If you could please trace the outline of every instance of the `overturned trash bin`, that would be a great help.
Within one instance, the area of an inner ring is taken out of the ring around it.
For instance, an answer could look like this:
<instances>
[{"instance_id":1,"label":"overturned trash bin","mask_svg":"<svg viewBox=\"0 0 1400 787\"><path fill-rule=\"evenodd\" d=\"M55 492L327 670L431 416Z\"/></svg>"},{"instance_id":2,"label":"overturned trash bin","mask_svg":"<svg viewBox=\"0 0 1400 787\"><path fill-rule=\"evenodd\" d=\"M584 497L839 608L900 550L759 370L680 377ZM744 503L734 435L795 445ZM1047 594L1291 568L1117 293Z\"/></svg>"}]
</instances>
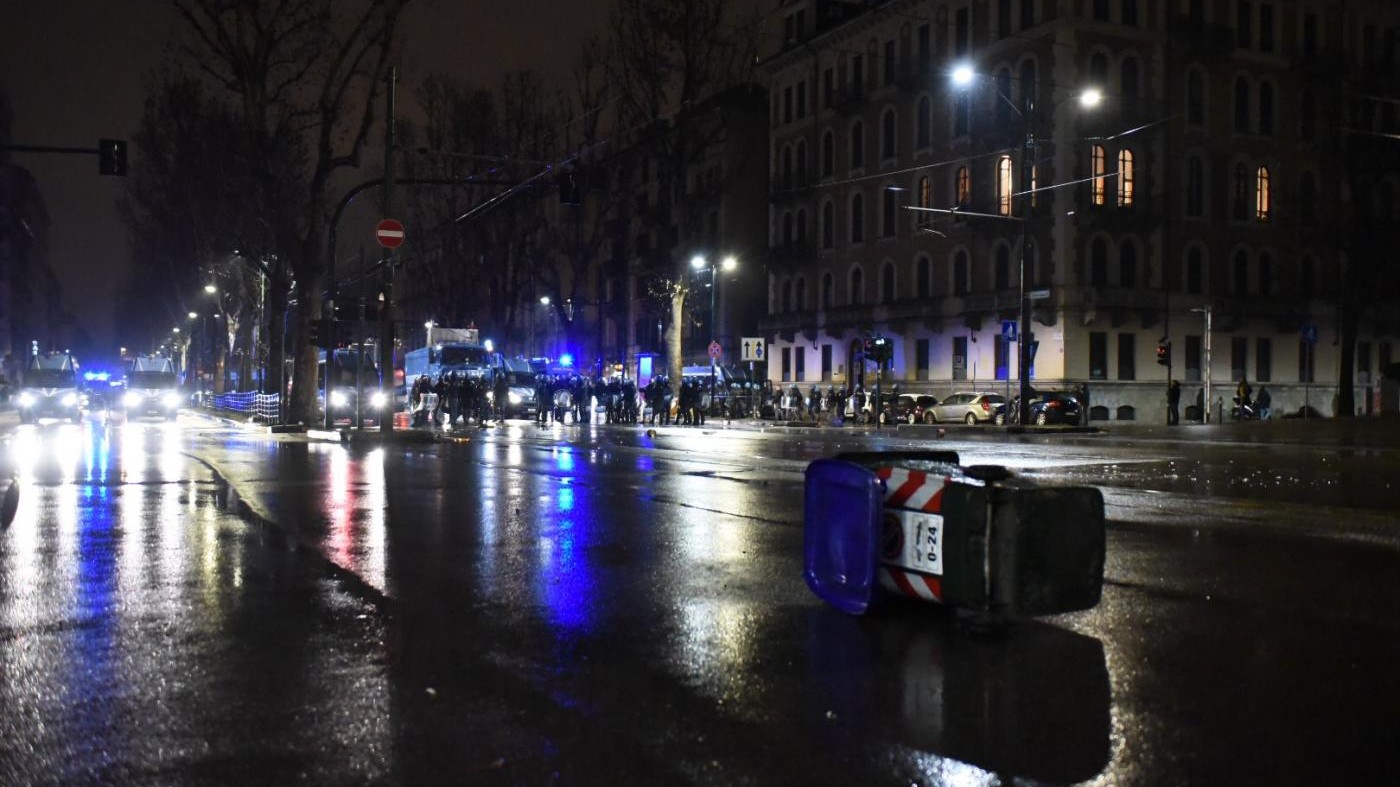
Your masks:
<instances>
[{"instance_id":1,"label":"overturned trash bin","mask_svg":"<svg viewBox=\"0 0 1400 787\"><path fill-rule=\"evenodd\" d=\"M993 618L1055 614L1093 608L1101 598L1105 549L1104 508L1100 491L1089 487L1042 487L996 466L961 467L954 452L883 452L840 455L812 462L806 470L804 528L804 575L809 588L819 597L849 614L863 614L889 598L906 597L944 604L978 616Z\"/></svg>"}]
</instances>

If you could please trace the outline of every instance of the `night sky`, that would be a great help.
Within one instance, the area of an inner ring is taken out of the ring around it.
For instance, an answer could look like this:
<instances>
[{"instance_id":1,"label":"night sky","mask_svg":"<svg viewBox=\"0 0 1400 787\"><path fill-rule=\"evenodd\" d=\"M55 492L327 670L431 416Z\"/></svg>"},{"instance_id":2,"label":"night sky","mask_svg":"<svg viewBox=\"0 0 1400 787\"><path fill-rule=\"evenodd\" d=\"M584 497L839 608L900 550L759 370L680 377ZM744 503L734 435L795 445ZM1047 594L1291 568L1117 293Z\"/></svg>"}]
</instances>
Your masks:
<instances>
[{"instance_id":1,"label":"night sky","mask_svg":"<svg viewBox=\"0 0 1400 787\"><path fill-rule=\"evenodd\" d=\"M144 76L162 63L179 22L170 6L160 0L121 0L105 3L88 0L15 0L0 11L0 82L10 95L15 115L13 143L91 147L102 137L129 139L138 121L144 96ZM603 32L611 0L416 0L410 4L402 34L405 42L401 95L411 94L419 78L432 71L445 70L468 82L490 86L506 71L530 66L550 80L563 80L583 38ZM51 213L51 262L64 287L64 305L92 335L97 346L106 346L112 327L111 294L120 290L129 265L127 242L114 205L126 188L123 179L97 176L96 157L14 154L14 161L35 173Z\"/></svg>"}]
</instances>

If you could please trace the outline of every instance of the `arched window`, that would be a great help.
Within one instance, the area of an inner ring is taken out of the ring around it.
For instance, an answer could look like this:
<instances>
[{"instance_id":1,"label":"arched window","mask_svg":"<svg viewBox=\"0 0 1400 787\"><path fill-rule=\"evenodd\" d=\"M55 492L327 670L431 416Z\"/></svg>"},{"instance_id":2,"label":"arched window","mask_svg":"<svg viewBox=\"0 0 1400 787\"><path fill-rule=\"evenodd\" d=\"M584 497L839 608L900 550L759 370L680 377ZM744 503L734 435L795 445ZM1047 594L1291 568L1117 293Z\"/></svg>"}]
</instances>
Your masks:
<instances>
[{"instance_id":1,"label":"arched window","mask_svg":"<svg viewBox=\"0 0 1400 787\"><path fill-rule=\"evenodd\" d=\"M1014 99L1012 93L1012 75L1010 69L1004 67L997 72L995 79L995 86L998 96L996 103L996 116L999 123L1004 126L1011 122L1011 114Z\"/></svg>"},{"instance_id":2,"label":"arched window","mask_svg":"<svg viewBox=\"0 0 1400 787\"><path fill-rule=\"evenodd\" d=\"M1305 90L1302 94L1299 105L1300 125L1299 129L1302 140L1309 142L1315 140L1316 130L1316 103L1313 93L1309 90Z\"/></svg>"},{"instance_id":3,"label":"arched window","mask_svg":"<svg viewBox=\"0 0 1400 787\"><path fill-rule=\"evenodd\" d=\"M1274 128L1274 90L1272 84L1264 81L1259 87L1258 104L1259 117L1258 122L1258 133L1262 135L1272 135Z\"/></svg>"},{"instance_id":4,"label":"arched window","mask_svg":"<svg viewBox=\"0 0 1400 787\"><path fill-rule=\"evenodd\" d=\"M1232 293L1236 295L1245 295L1248 291L1248 254L1243 250L1238 250L1235 255L1232 270Z\"/></svg>"},{"instance_id":5,"label":"arched window","mask_svg":"<svg viewBox=\"0 0 1400 787\"><path fill-rule=\"evenodd\" d=\"M964 166L958 169L956 173L955 184L956 202L959 207L968 207L971 203L971 191L970 172L968 167Z\"/></svg>"},{"instance_id":6,"label":"arched window","mask_svg":"<svg viewBox=\"0 0 1400 787\"><path fill-rule=\"evenodd\" d=\"M1299 292L1306 297L1310 297L1315 293L1317 286L1317 269L1316 260L1310 255L1304 255L1300 263L1299 276Z\"/></svg>"},{"instance_id":7,"label":"arched window","mask_svg":"<svg viewBox=\"0 0 1400 787\"><path fill-rule=\"evenodd\" d=\"M1118 207L1130 207L1134 204L1135 180L1134 155L1131 150L1125 148L1119 153L1118 162Z\"/></svg>"},{"instance_id":8,"label":"arched window","mask_svg":"<svg viewBox=\"0 0 1400 787\"><path fill-rule=\"evenodd\" d=\"M851 125L851 133L850 166L854 168L864 167L864 152L863 123L858 120Z\"/></svg>"},{"instance_id":9,"label":"arched window","mask_svg":"<svg viewBox=\"0 0 1400 787\"><path fill-rule=\"evenodd\" d=\"M1187 75L1187 95L1186 120L1189 125L1201 126L1205 124L1204 114L1205 110L1204 81L1201 72L1193 67Z\"/></svg>"},{"instance_id":10,"label":"arched window","mask_svg":"<svg viewBox=\"0 0 1400 787\"><path fill-rule=\"evenodd\" d=\"M997 177L996 181L997 197L997 210L1000 215L1007 216L1011 215L1011 206L1013 185L1012 180L1012 158L1008 155L1003 155L997 159Z\"/></svg>"},{"instance_id":11,"label":"arched window","mask_svg":"<svg viewBox=\"0 0 1400 787\"><path fill-rule=\"evenodd\" d=\"M918 107L918 112L916 120L916 146L920 148L930 147L931 141L931 112L930 107L931 103L927 95L919 98Z\"/></svg>"},{"instance_id":12,"label":"arched window","mask_svg":"<svg viewBox=\"0 0 1400 787\"><path fill-rule=\"evenodd\" d=\"M969 91L958 91L954 98L954 127L953 132L954 136L967 136L970 132L971 101Z\"/></svg>"},{"instance_id":13,"label":"arched window","mask_svg":"<svg viewBox=\"0 0 1400 787\"><path fill-rule=\"evenodd\" d=\"M895 267L893 263L886 261L881 268L880 281L881 303L889 304L895 302Z\"/></svg>"},{"instance_id":14,"label":"arched window","mask_svg":"<svg viewBox=\"0 0 1400 787\"><path fill-rule=\"evenodd\" d=\"M1106 202L1106 149L1100 145L1094 145L1091 149L1091 183L1092 205L1103 206Z\"/></svg>"},{"instance_id":15,"label":"arched window","mask_svg":"<svg viewBox=\"0 0 1400 787\"><path fill-rule=\"evenodd\" d=\"M926 256L921 255L916 260L915 264L916 272L917 292L918 298L930 298L932 295L932 268L930 259Z\"/></svg>"},{"instance_id":16,"label":"arched window","mask_svg":"<svg viewBox=\"0 0 1400 787\"><path fill-rule=\"evenodd\" d=\"M897 134L896 115L894 109L886 109L882 116L881 123L881 159L890 159L895 157L897 153Z\"/></svg>"},{"instance_id":17,"label":"arched window","mask_svg":"<svg viewBox=\"0 0 1400 787\"><path fill-rule=\"evenodd\" d=\"M1126 240L1120 245L1119 254L1119 286L1123 288L1133 288L1137 286L1137 270L1138 266L1137 255L1137 244L1130 240Z\"/></svg>"},{"instance_id":18,"label":"arched window","mask_svg":"<svg viewBox=\"0 0 1400 787\"><path fill-rule=\"evenodd\" d=\"M1274 286L1274 280L1273 263L1271 255L1266 252L1262 252L1259 257L1258 266L1258 291L1260 295L1267 296L1273 294Z\"/></svg>"},{"instance_id":19,"label":"arched window","mask_svg":"<svg viewBox=\"0 0 1400 787\"><path fill-rule=\"evenodd\" d=\"M831 309L834 305L834 277L832 273L828 272L823 275L821 287L821 306L825 309Z\"/></svg>"},{"instance_id":20,"label":"arched window","mask_svg":"<svg viewBox=\"0 0 1400 787\"><path fill-rule=\"evenodd\" d=\"M1203 254L1200 248L1192 248L1187 252L1186 275L1186 293L1191 294L1203 294L1204 270Z\"/></svg>"},{"instance_id":21,"label":"arched window","mask_svg":"<svg viewBox=\"0 0 1400 787\"><path fill-rule=\"evenodd\" d=\"M897 217L898 213L897 198L898 192L892 187L887 187L882 190L882 202L881 231L882 237L894 237L897 230Z\"/></svg>"},{"instance_id":22,"label":"arched window","mask_svg":"<svg viewBox=\"0 0 1400 787\"><path fill-rule=\"evenodd\" d=\"M1249 132L1250 112L1250 90L1248 82L1242 75L1235 80L1234 107L1234 127L1236 132L1245 133Z\"/></svg>"},{"instance_id":23,"label":"arched window","mask_svg":"<svg viewBox=\"0 0 1400 787\"><path fill-rule=\"evenodd\" d=\"M1261 166L1256 170L1256 216L1259 221L1266 222L1270 220L1272 208L1270 172L1268 168Z\"/></svg>"},{"instance_id":24,"label":"arched window","mask_svg":"<svg viewBox=\"0 0 1400 787\"><path fill-rule=\"evenodd\" d=\"M792 281L789 279L784 279L782 284L779 310L784 313L792 311Z\"/></svg>"},{"instance_id":25,"label":"arched window","mask_svg":"<svg viewBox=\"0 0 1400 787\"><path fill-rule=\"evenodd\" d=\"M924 176L919 179L917 187L917 203L920 208L928 208L932 206L931 183L930 177ZM918 222L920 227L927 226L931 223L931 213L924 211L919 211Z\"/></svg>"},{"instance_id":26,"label":"arched window","mask_svg":"<svg viewBox=\"0 0 1400 787\"><path fill-rule=\"evenodd\" d=\"M1010 274L1010 248L1005 245L999 245L996 250L995 256L994 279L994 288L999 291L1010 289L1011 285Z\"/></svg>"},{"instance_id":27,"label":"arched window","mask_svg":"<svg viewBox=\"0 0 1400 787\"><path fill-rule=\"evenodd\" d=\"M1238 163L1234 171L1234 189L1232 215L1235 220L1242 221L1246 220L1248 216L1248 209L1250 202L1250 187L1248 170L1244 163Z\"/></svg>"},{"instance_id":28,"label":"arched window","mask_svg":"<svg viewBox=\"0 0 1400 787\"><path fill-rule=\"evenodd\" d=\"M858 243L863 242L864 217L863 214L863 196L858 193L851 198L850 209L851 226L850 227L850 239L852 243Z\"/></svg>"},{"instance_id":29,"label":"arched window","mask_svg":"<svg viewBox=\"0 0 1400 787\"><path fill-rule=\"evenodd\" d=\"M784 146L781 156L781 168L782 188L790 191L793 187L793 152L791 146Z\"/></svg>"},{"instance_id":30,"label":"arched window","mask_svg":"<svg viewBox=\"0 0 1400 787\"><path fill-rule=\"evenodd\" d=\"M792 245L794 238L794 232L793 216L791 212L786 212L783 214L782 227L782 241L784 245Z\"/></svg>"},{"instance_id":31,"label":"arched window","mask_svg":"<svg viewBox=\"0 0 1400 787\"><path fill-rule=\"evenodd\" d=\"M798 211L796 215L796 223L795 238L798 243L806 243L808 236L808 232L807 217L805 209Z\"/></svg>"},{"instance_id":32,"label":"arched window","mask_svg":"<svg viewBox=\"0 0 1400 787\"><path fill-rule=\"evenodd\" d=\"M1317 199L1317 188L1315 175L1311 172L1304 172L1300 179L1299 200L1299 215L1300 223L1305 226L1312 226L1316 223Z\"/></svg>"},{"instance_id":33,"label":"arched window","mask_svg":"<svg viewBox=\"0 0 1400 787\"><path fill-rule=\"evenodd\" d=\"M970 275L968 255L966 251L960 250L954 254L953 275L953 294L958 296L967 295L970 291Z\"/></svg>"},{"instance_id":34,"label":"arched window","mask_svg":"<svg viewBox=\"0 0 1400 787\"><path fill-rule=\"evenodd\" d=\"M1187 166L1186 201L1185 211L1187 216L1200 217L1204 215L1205 193L1204 162L1199 156L1193 156L1188 159Z\"/></svg>"},{"instance_id":35,"label":"arched window","mask_svg":"<svg viewBox=\"0 0 1400 787\"><path fill-rule=\"evenodd\" d=\"M1021 64L1020 71L1021 107L1029 107L1033 106L1037 96L1037 78L1035 61L1026 60Z\"/></svg>"},{"instance_id":36,"label":"arched window","mask_svg":"<svg viewBox=\"0 0 1400 787\"><path fill-rule=\"evenodd\" d=\"M1099 52L1095 52L1089 58L1089 77L1091 85L1101 90L1105 90L1108 86L1109 60L1106 54Z\"/></svg>"},{"instance_id":37,"label":"arched window","mask_svg":"<svg viewBox=\"0 0 1400 787\"><path fill-rule=\"evenodd\" d=\"M852 269L850 276L850 293L849 304L854 306L863 304L863 271L857 266Z\"/></svg>"},{"instance_id":38,"label":"arched window","mask_svg":"<svg viewBox=\"0 0 1400 787\"><path fill-rule=\"evenodd\" d=\"M828 130L823 136L822 145L821 175L828 178L834 174L834 133Z\"/></svg>"},{"instance_id":39,"label":"arched window","mask_svg":"<svg viewBox=\"0 0 1400 787\"><path fill-rule=\"evenodd\" d=\"M1090 285L1094 287L1106 287L1108 283L1108 250L1106 242L1101 238L1096 238L1091 242L1090 265Z\"/></svg>"},{"instance_id":40,"label":"arched window","mask_svg":"<svg viewBox=\"0 0 1400 787\"><path fill-rule=\"evenodd\" d=\"M830 249L834 247L834 203L829 200L823 203L821 223L822 223L822 248L826 249Z\"/></svg>"},{"instance_id":41,"label":"arched window","mask_svg":"<svg viewBox=\"0 0 1400 787\"><path fill-rule=\"evenodd\" d=\"M808 181L808 171L807 148L805 140L799 140L796 144L796 163L795 167L796 171L796 179L798 184L805 186Z\"/></svg>"},{"instance_id":42,"label":"arched window","mask_svg":"<svg viewBox=\"0 0 1400 787\"><path fill-rule=\"evenodd\" d=\"M797 311L805 311L807 307L806 300L806 290L805 277L798 277L794 289L794 304Z\"/></svg>"},{"instance_id":43,"label":"arched window","mask_svg":"<svg viewBox=\"0 0 1400 787\"><path fill-rule=\"evenodd\" d=\"M1136 99L1140 93L1139 80L1139 70L1138 61L1135 56L1129 55L1124 57L1120 67L1121 91L1125 98Z\"/></svg>"}]
</instances>

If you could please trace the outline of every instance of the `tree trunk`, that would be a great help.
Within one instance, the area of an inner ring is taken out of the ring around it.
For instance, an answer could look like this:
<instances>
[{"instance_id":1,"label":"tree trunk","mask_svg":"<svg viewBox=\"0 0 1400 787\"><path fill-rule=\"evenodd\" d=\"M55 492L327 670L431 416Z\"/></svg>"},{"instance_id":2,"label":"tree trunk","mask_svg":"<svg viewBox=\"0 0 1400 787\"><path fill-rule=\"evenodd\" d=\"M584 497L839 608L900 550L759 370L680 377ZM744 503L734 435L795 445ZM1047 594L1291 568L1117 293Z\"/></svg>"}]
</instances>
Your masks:
<instances>
[{"instance_id":1,"label":"tree trunk","mask_svg":"<svg viewBox=\"0 0 1400 787\"><path fill-rule=\"evenodd\" d=\"M1340 305L1340 344L1337 397L1334 416L1341 418L1349 418L1354 416L1356 411L1352 369L1355 369L1355 352L1360 323L1361 311L1357 306L1353 298L1344 297Z\"/></svg>"},{"instance_id":2,"label":"tree trunk","mask_svg":"<svg viewBox=\"0 0 1400 787\"><path fill-rule=\"evenodd\" d=\"M309 326L320 314L321 275L308 276L304 275L297 282L297 295L298 305L295 316L296 334L293 357L293 381L288 418L293 423L315 424L317 420L318 366L316 348L309 343Z\"/></svg>"},{"instance_id":3,"label":"tree trunk","mask_svg":"<svg viewBox=\"0 0 1400 787\"><path fill-rule=\"evenodd\" d=\"M683 364L682 349L682 330L685 302L687 293L686 288L679 286L673 286L671 293L671 311L670 320L666 330L666 342L668 358L668 373L672 386L679 386L683 380L682 371Z\"/></svg>"}]
</instances>

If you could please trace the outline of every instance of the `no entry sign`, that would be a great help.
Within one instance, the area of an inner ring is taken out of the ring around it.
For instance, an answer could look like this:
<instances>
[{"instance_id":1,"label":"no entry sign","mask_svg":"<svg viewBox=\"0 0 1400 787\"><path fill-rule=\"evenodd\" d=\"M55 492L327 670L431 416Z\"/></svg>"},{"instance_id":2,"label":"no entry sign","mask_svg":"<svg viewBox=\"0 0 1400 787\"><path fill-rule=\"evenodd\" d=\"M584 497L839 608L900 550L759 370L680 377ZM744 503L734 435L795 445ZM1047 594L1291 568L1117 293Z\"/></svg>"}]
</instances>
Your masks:
<instances>
[{"instance_id":1,"label":"no entry sign","mask_svg":"<svg viewBox=\"0 0 1400 787\"><path fill-rule=\"evenodd\" d=\"M375 233L378 242L383 248L393 249L399 247L404 242L405 234L404 227L399 221L392 219L383 219L378 223Z\"/></svg>"}]
</instances>

